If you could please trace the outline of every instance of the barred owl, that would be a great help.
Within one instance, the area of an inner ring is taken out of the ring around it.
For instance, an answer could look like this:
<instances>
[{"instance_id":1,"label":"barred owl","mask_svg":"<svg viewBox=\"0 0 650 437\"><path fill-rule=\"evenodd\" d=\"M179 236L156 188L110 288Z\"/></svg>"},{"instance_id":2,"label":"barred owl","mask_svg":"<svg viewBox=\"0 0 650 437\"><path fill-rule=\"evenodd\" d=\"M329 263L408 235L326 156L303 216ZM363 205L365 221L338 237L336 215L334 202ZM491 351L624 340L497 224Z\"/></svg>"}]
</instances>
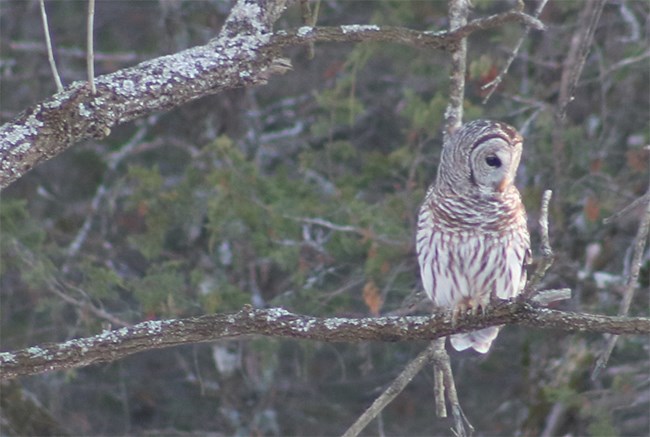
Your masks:
<instances>
[{"instance_id":1,"label":"barred owl","mask_svg":"<svg viewBox=\"0 0 650 437\"><path fill-rule=\"evenodd\" d=\"M429 188L419 212L416 240L416 248L423 285L426 293L438 307L452 309L455 317L469 309L474 314L487 306L491 298L507 299L518 295L522 290L526 280L525 266L530 260L530 244L525 211L520 195L513 183L522 152L522 137L512 126L496 121L478 120L467 123L451 135L444 143L436 181ZM501 327L490 327L472 332L452 335L449 340L455 349L461 351L470 347L481 353L486 353Z\"/></svg>"}]
</instances>

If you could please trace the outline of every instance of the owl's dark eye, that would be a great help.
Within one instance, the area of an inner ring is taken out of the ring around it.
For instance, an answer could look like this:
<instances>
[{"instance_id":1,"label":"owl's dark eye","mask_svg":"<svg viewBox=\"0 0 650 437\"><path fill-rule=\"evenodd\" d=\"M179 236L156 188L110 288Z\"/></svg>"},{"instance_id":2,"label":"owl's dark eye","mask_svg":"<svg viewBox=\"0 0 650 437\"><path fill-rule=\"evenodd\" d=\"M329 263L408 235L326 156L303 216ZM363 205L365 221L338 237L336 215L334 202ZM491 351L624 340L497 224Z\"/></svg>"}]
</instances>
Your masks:
<instances>
[{"instance_id":1,"label":"owl's dark eye","mask_svg":"<svg viewBox=\"0 0 650 437\"><path fill-rule=\"evenodd\" d=\"M491 167L497 168L501 167L502 163L500 159L498 157L494 156L487 156L485 160L486 164Z\"/></svg>"}]
</instances>

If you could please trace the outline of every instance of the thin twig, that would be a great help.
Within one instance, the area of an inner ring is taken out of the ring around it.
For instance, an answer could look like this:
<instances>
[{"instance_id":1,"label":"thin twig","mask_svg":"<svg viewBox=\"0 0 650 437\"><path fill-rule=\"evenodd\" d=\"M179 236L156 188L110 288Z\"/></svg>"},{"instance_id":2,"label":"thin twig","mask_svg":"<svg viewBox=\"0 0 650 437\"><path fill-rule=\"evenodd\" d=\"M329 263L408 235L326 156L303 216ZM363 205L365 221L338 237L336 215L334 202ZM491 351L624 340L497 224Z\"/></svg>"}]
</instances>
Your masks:
<instances>
[{"instance_id":1,"label":"thin twig","mask_svg":"<svg viewBox=\"0 0 650 437\"><path fill-rule=\"evenodd\" d=\"M576 29L572 37L568 53L563 63L562 73L560 83L558 100L554 116L555 120L555 125L552 131L552 140L554 159L554 175L556 195L559 200L557 208L561 207L563 195L561 190L566 173L565 133L566 123L565 116L568 106L573 99L573 95L584 66L602 10L606 0L593 0L585 3L579 17ZM564 226L563 215L558 213L556 221L557 225L561 230Z\"/></svg>"},{"instance_id":2,"label":"thin twig","mask_svg":"<svg viewBox=\"0 0 650 437\"><path fill-rule=\"evenodd\" d=\"M48 58L57 89L57 92L61 93L64 89L56 65L54 58L47 16L44 3L44 0L40 0L40 9L44 32Z\"/></svg>"},{"instance_id":3,"label":"thin twig","mask_svg":"<svg viewBox=\"0 0 650 437\"><path fill-rule=\"evenodd\" d=\"M317 21L319 10L320 0L316 1L315 10L311 11L310 0L300 0L300 3L302 14L303 23L307 26L311 27L315 26ZM313 59L315 55L314 43L313 41L308 44L308 59Z\"/></svg>"},{"instance_id":4,"label":"thin twig","mask_svg":"<svg viewBox=\"0 0 650 437\"><path fill-rule=\"evenodd\" d=\"M90 85L91 92L93 95L96 94L96 90L94 78L94 49L93 45L94 35L94 22L95 4L95 0L89 0L88 12L87 17L87 58L86 56L88 81Z\"/></svg>"},{"instance_id":5,"label":"thin twig","mask_svg":"<svg viewBox=\"0 0 650 437\"><path fill-rule=\"evenodd\" d=\"M355 422L343 435L343 437L356 437L389 403L393 400L433 357L435 350L435 342L432 342L429 346L407 365L403 371L399 374L391 384Z\"/></svg>"},{"instance_id":6,"label":"thin twig","mask_svg":"<svg viewBox=\"0 0 650 437\"><path fill-rule=\"evenodd\" d=\"M48 278L48 285L50 286L50 290L66 302L82 310L89 311L100 319L110 323L112 326L123 327L130 327L134 325L119 318L99 307L98 307L91 303L90 299L85 292L83 293L87 299L83 301L74 298L63 291L63 289L70 286L69 284L59 281L52 277L53 278ZM81 293L83 291L73 286Z\"/></svg>"},{"instance_id":7,"label":"thin twig","mask_svg":"<svg viewBox=\"0 0 650 437\"><path fill-rule=\"evenodd\" d=\"M444 348L444 341L442 341L442 348L439 348L434 358L438 360L438 365L442 370L444 381L446 396L451 406L454 425L453 434L458 437L464 437L471 436L475 430L465 415L460 405L450 362L449 356Z\"/></svg>"},{"instance_id":8,"label":"thin twig","mask_svg":"<svg viewBox=\"0 0 650 437\"><path fill-rule=\"evenodd\" d=\"M648 50L640 55L627 58L615 63L609 67L607 69L604 73L604 76L608 76L618 70L627 66L644 60L650 57L650 50Z\"/></svg>"},{"instance_id":9,"label":"thin twig","mask_svg":"<svg viewBox=\"0 0 650 437\"><path fill-rule=\"evenodd\" d=\"M297 217L287 215L282 215L287 219L318 226L335 231L340 232L355 233L364 238L375 240L384 244L395 246L404 246L404 241L402 240L389 238L381 235L377 235L372 232L372 230L350 225L342 225L336 224L321 218ZM264 207L266 205L259 204Z\"/></svg>"},{"instance_id":10,"label":"thin twig","mask_svg":"<svg viewBox=\"0 0 650 437\"><path fill-rule=\"evenodd\" d=\"M610 216L603 219L603 224L609 224L621 217L628 214L632 210L644 204L650 204L650 188L645 194L631 202L630 204L624 207Z\"/></svg>"},{"instance_id":11,"label":"thin twig","mask_svg":"<svg viewBox=\"0 0 650 437\"><path fill-rule=\"evenodd\" d=\"M527 284L523 294L528 298L531 298L537 294L539 285L544 276L554 261L554 255L550 244L550 240L548 228L548 217L549 205L552 194L552 190L546 190L543 194L540 211L540 217L539 221L541 238L541 250L542 256L536 268Z\"/></svg>"},{"instance_id":12,"label":"thin twig","mask_svg":"<svg viewBox=\"0 0 650 437\"><path fill-rule=\"evenodd\" d=\"M104 61L120 63L136 63L144 60L143 56L130 52L116 52L110 53L94 52L94 58L98 61ZM47 49L40 42L22 41L12 41L8 43L9 48L14 51L32 53L47 53ZM66 57L81 59L86 59L86 51L75 47L57 47L57 54L59 59Z\"/></svg>"},{"instance_id":13,"label":"thin twig","mask_svg":"<svg viewBox=\"0 0 650 437\"><path fill-rule=\"evenodd\" d=\"M530 24L526 24L525 28L523 33L510 55L503 68L496 78L488 83L482 86L482 90L489 89L489 91L483 100L483 104L487 103L487 102L507 73L512 63L516 57L524 41L527 37L532 27ZM534 18L538 18L545 6L548 0L540 0L538 6L533 15Z\"/></svg>"},{"instance_id":14,"label":"thin twig","mask_svg":"<svg viewBox=\"0 0 650 437\"><path fill-rule=\"evenodd\" d=\"M100 319L110 322L113 326L128 327L133 325L117 317L94 305L88 295L82 290L77 287L74 287L59 279L56 274L46 272L44 280L47 285L49 290L66 302L82 310L91 312ZM41 262L35 254L19 242L14 240L13 248L23 262L27 264L33 271L42 269ZM79 300L74 298L63 291L65 288L75 288L79 293L83 295L84 300Z\"/></svg>"},{"instance_id":15,"label":"thin twig","mask_svg":"<svg viewBox=\"0 0 650 437\"><path fill-rule=\"evenodd\" d=\"M572 295L572 290L568 288L564 288L560 289L554 289L541 291L536 293L530 300L543 306L548 306L549 304L557 301L570 299Z\"/></svg>"},{"instance_id":16,"label":"thin twig","mask_svg":"<svg viewBox=\"0 0 650 437\"><path fill-rule=\"evenodd\" d=\"M592 43L594 34L602 12L606 0L597 0L592 2L586 2L584 11L579 20L576 32L573 36L571 47L566 59L561 79L557 118L563 120L569 103L573 100L573 94L579 79Z\"/></svg>"},{"instance_id":17,"label":"thin twig","mask_svg":"<svg viewBox=\"0 0 650 437\"><path fill-rule=\"evenodd\" d=\"M637 286L643 256L650 226L650 202L648 202L643 215L635 238L633 244L633 255L629 273L627 279L623 297L619 310L619 316L627 315ZM607 344L596 361L592 374L592 379L597 379L600 373L607 364L609 359L618 339L618 335L606 335Z\"/></svg>"},{"instance_id":18,"label":"thin twig","mask_svg":"<svg viewBox=\"0 0 650 437\"><path fill-rule=\"evenodd\" d=\"M117 167L122 160L131 153L136 146L138 146L147 133L150 124L145 124L138 129L128 142L117 151L109 155L107 162L107 170L104 176L102 184L98 187L90 205L90 211L87 212L86 218L82 226L75 237L66 249L66 254L68 259L62 267L62 271L67 271L68 267L67 263L78 253L84 243L95 220L100 207L107 193L106 183L114 174Z\"/></svg>"},{"instance_id":19,"label":"thin twig","mask_svg":"<svg viewBox=\"0 0 650 437\"><path fill-rule=\"evenodd\" d=\"M418 31L401 27L369 25L320 26L316 27L304 26L294 30L280 31L276 32L271 39L272 45L280 47L308 44L312 42L386 42L403 44L421 48L438 49L450 52L455 51L459 42L475 32L495 28L508 23L519 22L538 30L544 30L544 25L537 19L524 13L516 11L507 12L473 20L459 27L450 26L450 31Z\"/></svg>"},{"instance_id":20,"label":"thin twig","mask_svg":"<svg viewBox=\"0 0 650 437\"><path fill-rule=\"evenodd\" d=\"M295 219L301 222L320 226L329 229L340 232L347 232L356 233L360 235L368 235L362 229L355 226L347 225L339 225L323 219L318 218L298 217ZM288 218L293 219L293 217L287 217Z\"/></svg>"},{"instance_id":21,"label":"thin twig","mask_svg":"<svg viewBox=\"0 0 650 437\"><path fill-rule=\"evenodd\" d=\"M445 398L449 401L451 408L454 425L452 431L455 436L462 437L472 436L474 429L466 417L460 405L454 380L450 362L450 358L445 349L445 337L433 340L434 350L433 360L434 366L435 387L437 391L435 395L436 400L435 404L437 417L447 417Z\"/></svg>"}]
</instances>

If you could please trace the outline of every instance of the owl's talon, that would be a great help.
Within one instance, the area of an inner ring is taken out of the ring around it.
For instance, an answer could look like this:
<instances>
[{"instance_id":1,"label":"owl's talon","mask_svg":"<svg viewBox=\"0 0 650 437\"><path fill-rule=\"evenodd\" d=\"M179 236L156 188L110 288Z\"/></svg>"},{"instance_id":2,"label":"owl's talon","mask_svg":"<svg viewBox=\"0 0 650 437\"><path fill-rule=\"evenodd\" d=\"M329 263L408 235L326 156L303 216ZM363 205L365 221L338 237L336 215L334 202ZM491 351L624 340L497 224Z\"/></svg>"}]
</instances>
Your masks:
<instances>
[{"instance_id":1,"label":"owl's talon","mask_svg":"<svg viewBox=\"0 0 650 437\"><path fill-rule=\"evenodd\" d=\"M452 327L457 326L458 318L461 316L466 315L468 310L472 308L468 301L471 299L465 299L457 304L452 311Z\"/></svg>"},{"instance_id":2,"label":"owl's talon","mask_svg":"<svg viewBox=\"0 0 650 437\"><path fill-rule=\"evenodd\" d=\"M452 326L455 326L460 315L464 315L468 313L476 317L479 313L483 315L486 313L489 305L489 300L479 298L471 297L466 297L456 305L453 311L452 316Z\"/></svg>"}]
</instances>

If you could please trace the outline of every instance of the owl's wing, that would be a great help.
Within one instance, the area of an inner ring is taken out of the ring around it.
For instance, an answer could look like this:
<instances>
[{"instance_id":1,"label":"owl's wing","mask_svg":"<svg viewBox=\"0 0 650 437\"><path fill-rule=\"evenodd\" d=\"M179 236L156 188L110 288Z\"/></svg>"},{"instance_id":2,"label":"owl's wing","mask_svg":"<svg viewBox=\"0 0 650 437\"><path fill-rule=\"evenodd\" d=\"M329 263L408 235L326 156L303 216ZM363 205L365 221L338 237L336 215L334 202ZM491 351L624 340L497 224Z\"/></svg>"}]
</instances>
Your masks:
<instances>
[{"instance_id":1,"label":"owl's wing","mask_svg":"<svg viewBox=\"0 0 650 437\"><path fill-rule=\"evenodd\" d=\"M509 299L516 296L523 291L527 278L526 266L531 263L531 253L529 239L527 232L520 234L514 234L511 243L507 245L505 252L505 268L507 272L506 276L501 276L500 281L497 282L496 294L499 299Z\"/></svg>"},{"instance_id":2,"label":"owl's wing","mask_svg":"<svg viewBox=\"0 0 650 437\"><path fill-rule=\"evenodd\" d=\"M530 247L529 246L526 250L522 266L522 271L520 287L520 292L523 291L527 281L527 268L532 262L532 252Z\"/></svg>"}]
</instances>

